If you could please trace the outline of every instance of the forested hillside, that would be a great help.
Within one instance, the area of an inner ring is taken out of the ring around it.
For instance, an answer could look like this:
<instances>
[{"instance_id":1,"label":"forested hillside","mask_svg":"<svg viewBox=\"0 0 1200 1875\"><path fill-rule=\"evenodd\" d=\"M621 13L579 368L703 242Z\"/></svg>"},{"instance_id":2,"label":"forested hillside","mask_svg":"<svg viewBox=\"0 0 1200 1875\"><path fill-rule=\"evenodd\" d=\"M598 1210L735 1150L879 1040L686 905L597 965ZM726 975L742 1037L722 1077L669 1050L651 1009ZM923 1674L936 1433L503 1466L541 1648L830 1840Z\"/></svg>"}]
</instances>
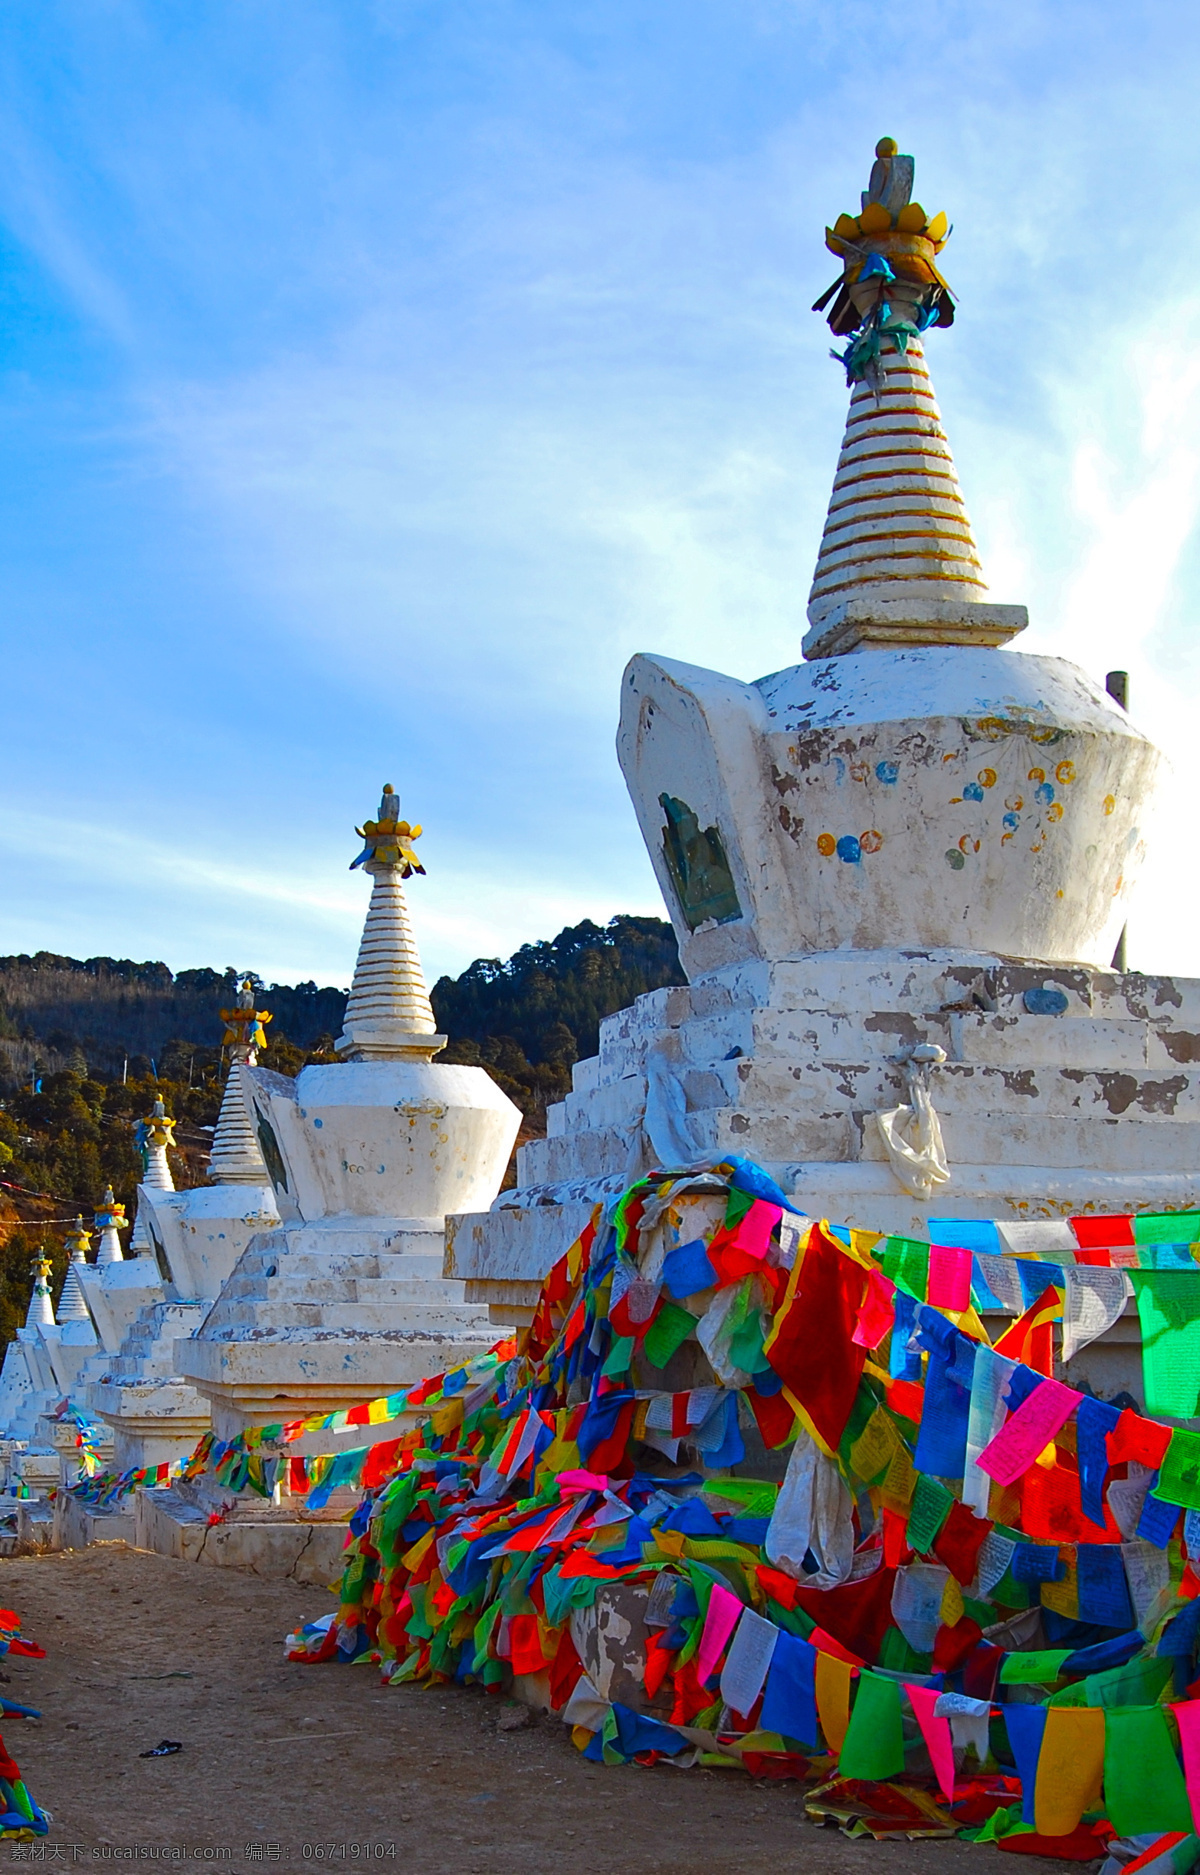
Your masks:
<instances>
[{"instance_id":1,"label":"forested hillside","mask_svg":"<svg viewBox=\"0 0 1200 1875\"><path fill-rule=\"evenodd\" d=\"M176 1123L175 1180L179 1187L202 1182L223 1084L220 1010L232 1001L241 972L197 969L172 974L164 964L97 958L82 961L45 953L0 959L0 1340L8 1339L28 1304L31 1256L44 1242L62 1275L62 1226L79 1211L89 1218L107 1183L131 1211L140 1170L131 1127L160 1093ZM524 946L507 960L479 959L458 978L442 977L431 991L437 1025L451 1040L440 1060L483 1065L523 1111L522 1140L544 1133L546 1105L569 1091L571 1063L597 1050L599 1020L649 990L682 981L672 927L656 918L620 916L602 928L587 920L549 940ZM345 1006L344 991L303 983L262 985L258 1003L273 1013L263 1065L294 1075L309 1061L331 1061Z\"/></svg>"}]
</instances>

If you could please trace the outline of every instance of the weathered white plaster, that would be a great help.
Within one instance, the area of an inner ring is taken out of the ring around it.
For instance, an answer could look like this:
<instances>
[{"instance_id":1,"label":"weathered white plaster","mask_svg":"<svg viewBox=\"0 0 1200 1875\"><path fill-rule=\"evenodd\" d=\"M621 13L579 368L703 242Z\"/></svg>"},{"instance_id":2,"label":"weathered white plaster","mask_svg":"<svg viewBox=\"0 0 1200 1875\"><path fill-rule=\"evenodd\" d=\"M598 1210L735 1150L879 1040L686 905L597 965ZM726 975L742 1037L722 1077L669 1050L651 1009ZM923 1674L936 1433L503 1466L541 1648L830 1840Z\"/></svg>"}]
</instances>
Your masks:
<instances>
[{"instance_id":1,"label":"weathered white plaster","mask_svg":"<svg viewBox=\"0 0 1200 1875\"><path fill-rule=\"evenodd\" d=\"M635 657L624 675L618 753L647 848L676 929L685 970L693 982L745 959L780 959L810 952L920 945L1051 961L1107 963L1126 915L1163 762L1157 750L1084 674L1062 660L966 647L921 647L895 653L868 652L798 666L750 684L661 658ZM728 860L737 906L725 920L691 929L665 854L664 795L687 806L701 831L715 828Z\"/></svg>"}]
</instances>

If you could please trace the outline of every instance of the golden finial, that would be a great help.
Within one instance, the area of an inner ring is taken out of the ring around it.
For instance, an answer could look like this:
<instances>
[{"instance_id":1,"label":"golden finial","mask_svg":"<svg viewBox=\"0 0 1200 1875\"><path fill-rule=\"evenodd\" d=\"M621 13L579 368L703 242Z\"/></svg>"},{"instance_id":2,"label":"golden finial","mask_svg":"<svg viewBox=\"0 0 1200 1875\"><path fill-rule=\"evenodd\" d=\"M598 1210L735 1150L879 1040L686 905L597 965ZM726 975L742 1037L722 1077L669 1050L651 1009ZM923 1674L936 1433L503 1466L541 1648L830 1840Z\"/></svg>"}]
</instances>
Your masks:
<instances>
[{"instance_id":1,"label":"golden finial","mask_svg":"<svg viewBox=\"0 0 1200 1875\"><path fill-rule=\"evenodd\" d=\"M414 849L413 842L420 837L423 828L418 824L411 825L399 817L400 801L390 782L383 786L378 820L366 820L356 831L365 843L363 851L351 863L351 870L361 866L372 872L397 867L403 880L409 878L413 873L424 874L425 870Z\"/></svg>"},{"instance_id":2,"label":"golden finial","mask_svg":"<svg viewBox=\"0 0 1200 1875\"><path fill-rule=\"evenodd\" d=\"M821 312L833 301L827 320L834 335L851 340L844 353L833 354L845 367L849 384L865 380L878 390L881 380L880 353L888 341L902 354L910 341L933 325L951 325L955 313L950 289L934 263L951 230L944 212L929 218L921 205L911 199L915 173L914 158L900 153L894 138L883 137L876 143L876 157L858 215L842 214L826 232L826 245L844 261L843 272L812 309Z\"/></svg>"}]
</instances>

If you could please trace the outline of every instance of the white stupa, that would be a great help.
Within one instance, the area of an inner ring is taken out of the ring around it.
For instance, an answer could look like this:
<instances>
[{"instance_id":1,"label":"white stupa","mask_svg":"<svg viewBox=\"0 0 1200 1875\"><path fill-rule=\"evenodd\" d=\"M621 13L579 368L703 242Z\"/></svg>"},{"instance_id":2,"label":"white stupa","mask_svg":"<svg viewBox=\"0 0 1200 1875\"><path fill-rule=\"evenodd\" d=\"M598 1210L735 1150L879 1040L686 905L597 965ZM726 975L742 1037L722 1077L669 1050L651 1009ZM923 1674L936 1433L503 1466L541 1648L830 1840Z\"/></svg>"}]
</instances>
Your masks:
<instances>
[{"instance_id":1,"label":"white stupa","mask_svg":"<svg viewBox=\"0 0 1200 1875\"><path fill-rule=\"evenodd\" d=\"M55 1313L50 1289L51 1263L44 1253L39 1253L33 1263L34 1281L24 1327L31 1329L55 1324Z\"/></svg>"},{"instance_id":2,"label":"white stupa","mask_svg":"<svg viewBox=\"0 0 1200 1875\"><path fill-rule=\"evenodd\" d=\"M151 1244L145 1221L141 1195L143 1191L168 1192L175 1189L167 1153L169 1147L174 1145L174 1121L167 1116L162 1097L154 1100L151 1113L135 1125L135 1138L143 1159L143 1175L139 1185L138 1201L130 1249L134 1255L151 1255Z\"/></svg>"},{"instance_id":3,"label":"white stupa","mask_svg":"<svg viewBox=\"0 0 1200 1875\"><path fill-rule=\"evenodd\" d=\"M0 1377L0 1417L6 1440L22 1442L42 1460L55 1464L53 1443L43 1417L51 1413L64 1392L54 1362L54 1345L61 1332L56 1325L50 1285L52 1262L43 1248L32 1261L33 1284L24 1324L6 1350Z\"/></svg>"},{"instance_id":4,"label":"white stupa","mask_svg":"<svg viewBox=\"0 0 1200 1875\"><path fill-rule=\"evenodd\" d=\"M176 1192L164 1154L171 1123L159 1104L146 1125L147 1175L139 1190L138 1219L160 1283L131 1319L125 1321L117 1343L87 1375L86 1407L112 1427L117 1466L123 1469L168 1462L189 1452L211 1423L208 1403L176 1369L177 1344L195 1332L250 1239L279 1220L274 1196L244 1102L239 1068L254 1064L270 1013L256 1009L252 981L241 981L232 1007L221 1011L229 1066L209 1164L209 1183Z\"/></svg>"},{"instance_id":5,"label":"white stupa","mask_svg":"<svg viewBox=\"0 0 1200 1875\"><path fill-rule=\"evenodd\" d=\"M252 979L240 981L232 1007L221 1010L228 1071L214 1135L206 1184L179 1191L142 1185L138 1210L147 1234L147 1241L179 1300L213 1302L253 1234L277 1223L279 1215L270 1178L246 1103L240 1069L256 1065L258 1048L265 1046L265 1025L271 1021L270 1011L256 1009Z\"/></svg>"},{"instance_id":6,"label":"white stupa","mask_svg":"<svg viewBox=\"0 0 1200 1875\"><path fill-rule=\"evenodd\" d=\"M243 1427L338 1408L400 1387L489 1346L494 1336L485 1312L464 1304L461 1285L443 1280L444 1215L479 1196L488 1204L498 1189L519 1123L519 1112L482 1069L433 1063L445 1040L436 1027L405 902L402 882L422 869L414 848L421 831L401 818L399 798L386 786L377 818L359 830L365 846L355 862L372 876L372 892L335 1065L309 1065L294 1081L254 1066L241 1069L242 1084L283 1222L253 1239L195 1339L179 1345L180 1368L212 1402L214 1429L222 1438Z\"/></svg>"},{"instance_id":7,"label":"white stupa","mask_svg":"<svg viewBox=\"0 0 1200 1875\"><path fill-rule=\"evenodd\" d=\"M90 1244L90 1234L83 1225L82 1217L77 1217L74 1231L68 1232L65 1244L70 1259L56 1309L56 1321L59 1326L75 1321L89 1321L90 1317L78 1274L78 1268L87 1266L87 1254ZM111 1201L111 1186L106 1194L106 1201Z\"/></svg>"},{"instance_id":8,"label":"white stupa","mask_svg":"<svg viewBox=\"0 0 1200 1875\"><path fill-rule=\"evenodd\" d=\"M110 1184L93 1219L100 1238L95 1262L78 1264L76 1273L100 1342L95 1357L80 1374L79 1383L84 1390L101 1371L105 1358L115 1354L126 1331L144 1307L165 1297L165 1278L156 1261L145 1220L146 1193L174 1189L166 1150L173 1142L173 1123L160 1096L154 1100L150 1113L134 1124L134 1135L143 1163L143 1176L138 1188L135 1221L126 1255L119 1234L128 1226L124 1204L117 1203Z\"/></svg>"},{"instance_id":9,"label":"white stupa","mask_svg":"<svg viewBox=\"0 0 1200 1875\"><path fill-rule=\"evenodd\" d=\"M119 1233L127 1224L124 1205L116 1203L111 1183L106 1189L101 1205L95 1214L95 1225L100 1235L96 1258L96 1266L101 1267L124 1261L124 1254ZM81 1260L86 1263L86 1254Z\"/></svg>"}]
</instances>

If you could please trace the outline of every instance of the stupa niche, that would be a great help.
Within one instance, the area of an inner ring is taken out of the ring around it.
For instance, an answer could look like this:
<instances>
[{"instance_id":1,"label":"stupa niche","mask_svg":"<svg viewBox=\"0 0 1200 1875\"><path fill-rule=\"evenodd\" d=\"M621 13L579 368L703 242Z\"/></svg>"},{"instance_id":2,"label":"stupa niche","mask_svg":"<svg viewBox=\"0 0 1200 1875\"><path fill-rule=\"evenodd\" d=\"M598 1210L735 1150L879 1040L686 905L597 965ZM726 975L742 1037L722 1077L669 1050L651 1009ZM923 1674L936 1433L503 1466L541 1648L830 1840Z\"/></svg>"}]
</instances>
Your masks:
<instances>
[{"instance_id":1,"label":"stupa niche","mask_svg":"<svg viewBox=\"0 0 1200 1875\"><path fill-rule=\"evenodd\" d=\"M599 1200L621 1190L640 1170L741 1153L767 1167L803 1209L865 1227L925 1237L931 1202L940 1215L1018 1220L1193 1205L1199 1201L1200 983L1116 973L1108 966L1140 868L1164 758L1096 681L1066 661L1000 648L1027 622L1024 607L992 604L925 362L922 336L951 322L954 305L938 264L948 224L911 201L914 164L884 139L858 216L841 216L827 236L844 269L823 299L852 391L849 415L810 597L804 662L749 684L665 658L635 656L623 677L618 757L678 940L688 987L657 991L601 1024L599 1057L575 1064L573 1092L548 1114L548 1136L518 1154L518 1185L488 1212L450 1220L447 1265L501 1322L522 1320L541 1277Z\"/></svg>"}]
</instances>

